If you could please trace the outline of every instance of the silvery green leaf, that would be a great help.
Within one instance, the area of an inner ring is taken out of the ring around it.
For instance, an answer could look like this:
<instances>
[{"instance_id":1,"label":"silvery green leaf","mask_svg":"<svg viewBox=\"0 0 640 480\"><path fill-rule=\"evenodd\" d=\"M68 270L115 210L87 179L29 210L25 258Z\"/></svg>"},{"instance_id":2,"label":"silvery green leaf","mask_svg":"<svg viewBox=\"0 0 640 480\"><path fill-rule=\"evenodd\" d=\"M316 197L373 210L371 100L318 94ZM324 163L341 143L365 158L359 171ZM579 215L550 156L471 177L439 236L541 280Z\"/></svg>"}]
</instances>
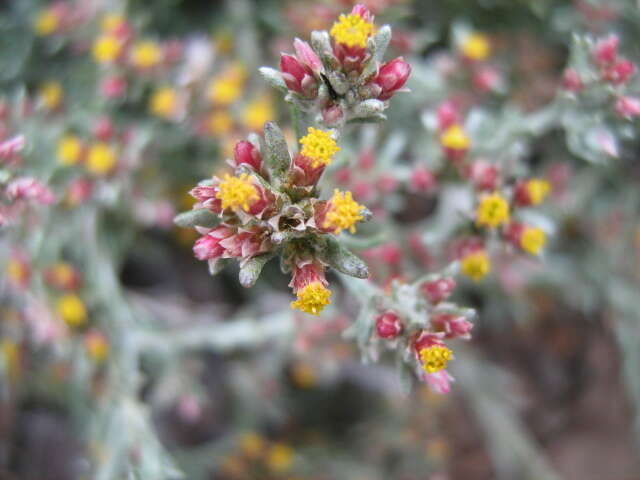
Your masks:
<instances>
[{"instance_id":1,"label":"silvery green leaf","mask_svg":"<svg viewBox=\"0 0 640 480\"><path fill-rule=\"evenodd\" d=\"M354 117L361 118L365 118L373 116L380 114L384 111L386 107L384 102L376 99L370 99L361 102L354 107L353 112Z\"/></svg>"},{"instance_id":2,"label":"silvery green leaf","mask_svg":"<svg viewBox=\"0 0 640 480\"><path fill-rule=\"evenodd\" d=\"M209 273L213 276L216 275L222 271L226 265L230 263L230 259L216 258L218 259L214 259L208 260Z\"/></svg>"},{"instance_id":3,"label":"silvery green leaf","mask_svg":"<svg viewBox=\"0 0 640 480\"><path fill-rule=\"evenodd\" d=\"M318 55L321 59L326 69L330 71L337 69L340 65L340 63L333 53L333 49L331 43L328 32L324 31L313 31L311 34L311 39L310 43L312 48Z\"/></svg>"},{"instance_id":4,"label":"silvery green leaf","mask_svg":"<svg viewBox=\"0 0 640 480\"><path fill-rule=\"evenodd\" d=\"M252 287L258 279L264 266L274 255L273 253L266 253L252 258L245 263L240 269L239 276L239 280L242 286L246 288Z\"/></svg>"},{"instance_id":5,"label":"silvery green leaf","mask_svg":"<svg viewBox=\"0 0 640 480\"><path fill-rule=\"evenodd\" d=\"M332 237L327 237L326 242L326 249L319 253L329 265L340 272L350 276L362 279L368 278L369 274L367 266L364 261L340 244L338 240Z\"/></svg>"},{"instance_id":6,"label":"silvery green leaf","mask_svg":"<svg viewBox=\"0 0 640 480\"><path fill-rule=\"evenodd\" d=\"M383 59L390 41L392 33L391 28L387 25L380 28L374 37L370 39L371 45L370 44L371 57L368 63L364 69L360 78L362 82L367 79L372 75L377 73L379 66Z\"/></svg>"},{"instance_id":7,"label":"silvery green leaf","mask_svg":"<svg viewBox=\"0 0 640 480\"><path fill-rule=\"evenodd\" d=\"M216 214L205 208L197 209L181 213L174 218L174 223L183 228L190 228L198 226L209 228L215 227L220 222L220 218Z\"/></svg>"},{"instance_id":8,"label":"silvery green leaf","mask_svg":"<svg viewBox=\"0 0 640 480\"><path fill-rule=\"evenodd\" d=\"M344 95L349 88L349 84L344 74L340 72L334 71L330 71L327 75L328 80L335 91L338 95Z\"/></svg>"},{"instance_id":9,"label":"silvery green leaf","mask_svg":"<svg viewBox=\"0 0 640 480\"><path fill-rule=\"evenodd\" d=\"M285 93L289 90L288 89L280 73L276 70L272 68L268 67L261 67L259 70L261 74L266 81L270 86L279 90Z\"/></svg>"},{"instance_id":10,"label":"silvery green leaf","mask_svg":"<svg viewBox=\"0 0 640 480\"><path fill-rule=\"evenodd\" d=\"M285 180L291 161L286 141L279 127L273 122L267 122L264 128L264 135L265 147L264 152L266 169L269 174L271 182L278 189Z\"/></svg>"}]
</instances>

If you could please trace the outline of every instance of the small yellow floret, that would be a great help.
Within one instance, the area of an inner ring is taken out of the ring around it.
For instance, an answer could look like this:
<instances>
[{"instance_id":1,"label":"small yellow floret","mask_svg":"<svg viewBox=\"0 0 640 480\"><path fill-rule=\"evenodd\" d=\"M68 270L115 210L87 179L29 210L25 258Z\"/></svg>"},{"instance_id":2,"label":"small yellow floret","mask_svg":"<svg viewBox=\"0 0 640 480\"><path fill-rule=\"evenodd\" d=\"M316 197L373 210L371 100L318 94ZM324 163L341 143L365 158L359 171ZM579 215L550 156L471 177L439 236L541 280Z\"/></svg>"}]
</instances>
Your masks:
<instances>
[{"instance_id":1,"label":"small yellow floret","mask_svg":"<svg viewBox=\"0 0 640 480\"><path fill-rule=\"evenodd\" d=\"M50 272L53 282L57 285L70 285L74 280L76 276L75 270L70 264L63 262L58 262L51 267Z\"/></svg>"},{"instance_id":2,"label":"small yellow floret","mask_svg":"<svg viewBox=\"0 0 640 480\"><path fill-rule=\"evenodd\" d=\"M88 171L96 175L105 175L111 172L114 168L117 161L117 157L114 149L104 142L98 142L93 144L90 148L87 156L86 167Z\"/></svg>"},{"instance_id":3,"label":"small yellow floret","mask_svg":"<svg viewBox=\"0 0 640 480\"><path fill-rule=\"evenodd\" d=\"M29 270L25 263L19 260L14 259L10 259L7 264L6 270L9 280L15 285L24 285L29 277Z\"/></svg>"},{"instance_id":4,"label":"small yellow floret","mask_svg":"<svg viewBox=\"0 0 640 480\"><path fill-rule=\"evenodd\" d=\"M214 136L221 136L230 133L233 127L233 119L227 111L223 110L217 110L210 114L207 120L207 129L210 134Z\"/></svg>"},{"instance_id":5,"label":"small yellow floret","mask_svg":"<svg viewBox=\"0 0 640 480\"><path fill-rule=\"evenodd\" d=\"M52 34L58 29L59 25L59 20L58 16L53 11L49 10L40 11L34 21L33 26L35 33L40 36L47 36Z\"/></svg>"},{"instance_id":6,"label":"small yellow floret","mask_svg":"<svg viewBox=\"0 0 640 480\"><path fill-rule=\"evenodd\" d=\"M248 212L252 204L259 199L258 191L253 183L249 174L244 173L236 177L226 174L223 181L219 183L216 198L221 200L221 209L230 208L241 208Z\"/></svg>"},{"instance_id":7,"label":"small yellow floret","mask_svg":"<svg viewBox=\"0 0 640 480\"><path fill-rule=\"evenodd\" d=\"M164 87L156 90L152 95L149 102L149 111L154 115L163 118L170 118L176 113L177 99L177 93L174 88Z\"/></svg>"},{"instance_id":8,"label":"small yellow floret","mask_svg":"<svg viewBox=\"0 0 640 480\"><path fill-rule=\"evenodd\" d=\"M131 56L132 63L137 67L144 69L151 68L159 64L162 60L162 51L160 47L156 42L150 41L143 41L134 45Z\"/></svg>"},{"instance_id":9,"label":"small yellow floret","mask_svg":"<svg viewBox=\"0 0 640 480\"><path fill-rule=\"evenodd\" d=\"M282 443L275 443L269 450L266 461L267 466L270 471L274 473L283 473L290 469L293 462L294 453L292 448Z\"/></svg>"},{"instance_id":10,"label":"small yellow floret","mask_svg":"<svg viewBox=\"0 0 640 480\"><path fill-rule=\"evenodd\" d=\"M109 345L104 335L98 332L90 332L85 338L85 346L89 355L94 361L99 363L103 361L107 357L109 350Z\"/></svg>"},{"instance_id":11,"label":"small yellow floret","mask_svg":"<svg viewBox=\"0 0 640 480\"><path fill-rule=\"evenodd\" d=\"M330 33L331 35L338 44L342 44L348 47L366 47L368 38L372 35L375 26L367 21L359 15L353 14L346 15L342 14L332 27Z\"/></svg>"},{"instance_id":12,"label":"small yellow floret","mask_svg":"<svg viewBox=\"0 0 640 480\"><path fill-rule=\"evenodd\" d=\"M468 36L461 45L461 50L464 56L469 59L478 61L485 60L491 53L491 45L487 36L479 33L475 33Z\"/></svg>"},{"instance_id":13,"label":"small yellow floret","mask_svg":"<svg viewBox=\"0 0 640 480\"><path fill-rule=\"evenodd\" d=\"M443 147L453 150L468 150L470 146L470 140L460 125L454 124L447 128L440 136L440 142Z\"/></svg>"},{"instance_id":14,"label":"small yellow floret","mask_svg":"<svg viewBox=\"0 0 640 480\"><path fill-rule=\"evenodd\" d=\"M122 49L122 44L119 39L112 35L106 34L97 38L93 45L92 51L94 59L99 63L104 64L113 63L120 56Z\"/></svg>"},{"instance_id":15,"label":"small yellow floret","mask_svg":"<svg viewBox=\"0 0 640 480\"><path fill-rule=\"evenodd\" d=\"M499 226L509 221L510 213L510 209L509 204L503 196L496 192L482 197L476 211L476 224L479 226L484 226L494 228Z\"/></svg>"},{"instance_id":16,"label":"small yellow floret","mask_svg":"<svg viewBox=\"0 0 640 480\"><path fill-rule=\"evenodd\" d=\"M541 229L536 227L526 227L522 233L520 240L520 245L523 250L531 254L536 255L540 253L546 242L546 236L545 232Z\"/></svg>"},{"instance_id":17,"label":"small yellow floret","mask_svg":"<svg viewBox=\"0 0 640 480\"><path fill-rule=\"evenodd\" d=\"M77 164L80 159L82 148L82 144L78 137L74 135L67 135L62 137L58 143L57 150L57 156L60 164L68 166Z\"/></svg>"},{"instance_id":18,"label":"small yellow floret","mask_svg":"<svg viewBox=\"0 0 640 480\"><path fill-rule=\"evenodd\" d=\"M123 15L115 13L109 13L103 17L100 23L101 28L103 32L108 33L116 31L120 26L124 24L125 18Z\"/></svg>"},{"instance_id":19,"label":"small yellow floret","mask_svg":"<svg viewBox=\"0 0 640 480\"><path fill-rule=\"evenodd\" d=\"M329 165L333 157L340 149L337 145L336 141L332 138L330 131L325 131L311 127L309 127L306 135L299 140L302 147L300 154L310 159L313 167L316 168L322 165Z\"/></svg>"},{"instance_id":20,"label":"small yellow floret","mask_svg":"<svg viewBox=\"0 0 640 480\"><path fill-rule=\"evenodd\" d=\"M491 269L491 265L490 260L485 251L478 251L465 256L461 261L461 270L463 274L475 281L479 281L489 273Z\"/></svg>"},{"instance_id":21,"label":"small yellow floret","mask_svg":"<svg viewBox=\"0 0 640 480\"><path fill-rule=\"evenodd\" d=\"M215 105L227 106L231 104L239 98L242 92L243 82L242 80L234 76L221 76L211 81L208 90L208 99Z\"/></svg>"},{"instance_id":22,"label":"small yellow floret","mask_svg":"<svg viewBox=\"0 0 640 480\"><path fill-rule=\"evenodd\" d=\"M424 370L428 373L435 373L446 368L448 363L453 357L453 352L447 347L440 345L434 345L420 350L420 358Z\"/></svg>"},{"instance_id":23,"label":"small yellow floret","mask_svg":"<svg viewBox=\"0 0 640 480\"><path fill-rule=\"evenodd\" d=\"M79 297L73 294L69 294L61 297L58 301L56 307L57 313L66 324L71 327L77 327L86 323L87 319L87 313L85 305Z\"/></svg>"},{"instance_id":24,"label":"small yellow floret","mask_svg":"<svg viewBox=\"0 0 640 480\"><path fill-rule=\"evenodd\" d=\"M248 129L257 131L261 130L266 122L273 118L275 114L271 100L267 97L262 97L251 102L245 107L242 116L243 123Z\"/></svg>"},{"instance_id":25,"label":"small yellow floret","mask_svg":"<svg viewBox=\"0 0 640 480\"><path fill-rule=\"evenodd\" d=\"M541 179L532 179L526 182L526 188L529 198L531 205L537 205L543 202L551 190L551 186L549 182L545 180Z\"/></svg>"},{"instance_id":26,"label":"small yellow floret","mask_svg":"<svg viewBox=\"0 0 640 480\"><path fill-rule=\"evenodd\" d=\"M297 309L303 312L318 316L326 305L330 304L331 291L319 282L312 282L297 292L297 300L291 303L291 308Z\"/></svg>"},{"instance_id":27,"label":"small yellow floret","mask_svg":"<svg viewBox=\"0 0 640 480\"><path fill-rule=\"evenodd\" d=\"M343 192L335 189L332 197L329 202L330 206L325 218L323 228L330 228L334 229L336 234L340 234L343 229L347 229L352 233L356 232L355 224L364 219L362 212L365 207L353 200L351 191Z\"/></svg>"},{"instance_id":28,"label":"small yellow floret","mask_svg":"<svg viewBox=\"0 0 640 480\"><path fill-rule=\"evenodd\" d=\"M61 105L64 95L62 87L59 82L51 81L53 82L48 82L43 85L42 86L39 91L39 97L44 107L49 110L53 110L57 108Z\"/></svg>"}]
</instances>

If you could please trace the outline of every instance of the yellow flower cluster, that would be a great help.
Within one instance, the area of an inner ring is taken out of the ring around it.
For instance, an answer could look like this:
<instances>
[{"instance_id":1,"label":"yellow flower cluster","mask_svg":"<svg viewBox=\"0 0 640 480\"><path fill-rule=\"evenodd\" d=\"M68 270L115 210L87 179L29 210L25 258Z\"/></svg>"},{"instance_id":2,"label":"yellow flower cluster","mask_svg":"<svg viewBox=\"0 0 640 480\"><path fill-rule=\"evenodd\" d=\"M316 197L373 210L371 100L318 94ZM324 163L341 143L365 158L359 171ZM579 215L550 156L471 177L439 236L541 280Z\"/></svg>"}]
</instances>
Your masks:
<instances>
[{"instance_id":1,"label":"yellow flower cluster","mask_svg":"<svg viewBox=\"0 0 640 480\"><path fill-rule=\"evenodd\" d=\"M244 68L241 65L237 64L231 66L217 77L212 80L208 88L208 97L210 102L215 105L223 106L227 106L235 102L241 96L247 74Z\"/></svg>"},{"instance_id":2,"label":"yellow flower cluster","mask_svg":"<svg viewBox=\"0 0 640 480\"><path fill-rule=\"evenodd\" d=\"M68 166L74 165L78 163L80 159L82 151L82 144L79 138L74 135L68 134L61 138L57 146L57 154L58 160L61 165Z\"/></svg>"},{"instance_id":3,"label":"yellow flower cluster","mask_svg":"<svg viewBox=\"0 0 640 480\"><path fill-rule=\"evenodd\" d=\"M510 217L510 209L509 204L503 196L496 192L491 194L483 196L480 201L476 211L476 224L479 226L484 226L494 228L504 224L508 222Z\"/></svg>"},{"instance_id":4,"label":"yellow flower cluster","mask_svg":"<svg viewBox=\"0 0 640 480\"><path fill-rule=\"evenodd\" d=\"M448 348L442 345L434 345L420 350L420 359L424 370L428 373L435 373L446 368L448 363L453 357L453 352Z\"/></svg>"},{"instance_id":5,"label":"yellow flower cluster","mask_svg":"<svg viewBox=\"0 0 640 480\"><path fill-rule=\"evenodd\" d=\"M447 128L440 136L440 142L443 147L448 149L461 151L468 150L470 146L470 140L460 125L454 124Z\"/></svg>"},{"instance_id":6,"label":"yellow flower cluster","mask_svg":"<svg viewBox=\"0 0 640 480\"><path fill-rule=\"evenodd\" d=\"M461 49L463 55L470 60L481 61L489 57L491 53L491 45L487 36L479 33L472 33L462 42Z\"/></svg>"},{"instance_id":7,"label":"yellow flower cluster","mask_svg":"<svg viewBox=\"0 0 640 480\"><path fill-rule=\"evenodd\" d=\"M50 9L40 11L33 22L33 27L36 34L40 36L47 36L53 34L58 28L60 24L58 16L55 12Z\"/></svg>"},{"instance_id":8,"label":"yellow flower cluster","mask_svg":"<svg viewBox=\"0 0 640 480\"><path fill-rule=\"evenodd\" d=\"M366 47L368 38L371 36L374 30L374 25L366 21L360 15L354 14L346 15L342 14L332 27L330 33L336 43L344 45L348 47Z\"/></svg>"},{"instance_id":9,"label":"yellow flower cluster","mask_svg":"<svg viewBox=\"0 0 640 480\"><path fill-rule=\"evenodd\" d=\"M236 177L226 174L223 181L219 182L216 198L220 200L222 209L231 208L241 208L247 212L253 203L259 199L258 191L253 183L249 174L244 173Z\"/></svg>"},{"instance_id":10,"label":"yellow flower cluster","mask_svg":"<svg viewBox=\"0 0 640 480\"><path fill-rule=\"evenodd\" d=\"M297 300L291 303L291 308L297 309L303 312L315 315L319 315L326 305L330 304L331 291L319 282L312 282L297 292Z\"/></svg>"},{"instance_id":11,"label":"yellow flower cluster","mask_svg":"<svg viewBox=\"0 0 640 480\"><path fill-rule=\"evenodd\" d=\"M270 98L266 96L254 100L247 104L243 111L242 118L244 124L249 130L259 131L263 129L264 124L275 116L273 105Z\"/></svg>"},{"instance_id":12,"label":"yellow flower cluster","mask_svg":"<svg viewBox=\"0 0 640 480\"><path fill-rule=\"evenodd\" d=\"M54 110L59 107L62 103L64 95L62 87L60 83L55 81L51 81L43 84L39 91L39 98L43 106L48 110Z\"/></svg>"},{"instance_id":13,"label":"yellow flower cluster","mask_svg":"<svg viewBox=\"0 0 640 480\"><path fill-rule=\"evenodd\" d=\"M177 93L175 89L170 87L163 87L154 91L149 101L149 109L150 113L161 118L168 119L174 116L177 106Z\"/></svg>"},{"instance_id":14,"label":"yellow flower cluster","mask_svg":"<svg viewBox=\"0 0 640 480\"><path fill-rule=\"evenodd\" d=\"M108 144L104 142L97 142L89 147L86 163L86 167L89 172L97 176L102 176L111 173L115 167L117 162L117 155L113 148Z\"/></svg>"},{"instance_id":15,"label":"yellow flower cluster","mask_svg":"<svg viewBox=\"0 0 640 480\"><path fill-rule=\"evenodd\" d=\"M330 202L330 207L326 215L323 227L334 229L336 234L340 234L343 229L347 229L352 233L356 232L355 224L363 219L362 211L365 207L353 200L351 191L341 192L336 188Z\"/></svg>"},{"instance_id":16,"label":"yellow flower cluster","mask_svg":"<svg viewBox=\"0 0 640 480\"><path fill-rule=\"evenodd\" d=\"M546 242L546 236L545 232L541 229L536 227L526 227L522 233L520 240L520 245L523 250L531 254L536 255L540 253Z\"/></svg>"},{"instance_id":17,"label":"yellow flower cluster","mask_svg":"<svg viewBox=\"0 0 640 480\"><path fill-rule=\"evenodd\" d=\"M316 168L322 165L328 165L332 162L333 156L341 149L337 145L336 141L332 138L330 131L325 131L311 127L309 127L306 135L299 140L302 147L300 154L310 159L312 167Z\"/></svg>"},{"instance_id":18,"label":"yellow flower cluster","mask_svg":"<svg viewBox=\"0 0 640 480\"><path fill-rule=\"evenodd\" d=\"M537 205L543 202L551 190L551 186L549 182L545 180L541 179L532 179L527 181L525 186L531 205Z\"/></svg>"},{"instance_id":19,"label":"yellow flower cluster","mask_svg":"<svg viewBox=\"0 0 640 480\"><path fill-rule=\"evenodd\" d=\"M479 281L490 272L491 268L490 260L487 254L484 250L480 250L465 256L461 261L461 270L463 274L475 281Z\"/></svg>"},{"instance_id":20,"label":"yellow flower cluster","mask_svg":"<svg viewBox=\"0 0 640 480\"><path fill-rule=\"evenodd\" d=\"M95 41L92 48L92 53L95 60L101 64L109 64L115 62L121 54L123 46L121 41L116 36L109 34L101 34Z\"/></svg>"},{"instance_id":21,"label":"yellow flower cluster","mask_svg":"<svg viewBox=\"0 0 640 480\"><path fill-rule=\"evenodd\" d=\"M62 296L56 303L56 310L61 319L70 327L78 327L84 325L87 320L87 313L85 305L77 295L71 294Z\"/></svg>"},{"instance_id":22,"label":"yellow flower cluster","mask_svg":"<svg viewBox=\"0 0 640 480\"><path fill-rule=\"evenodd\" d=\"M133 65L141 69L148 69L157 66L162 60L162 51L160 47L156 42L150 41L144 41L134 44L131 55L131 60Z\"/></svg>"}]
</instances>

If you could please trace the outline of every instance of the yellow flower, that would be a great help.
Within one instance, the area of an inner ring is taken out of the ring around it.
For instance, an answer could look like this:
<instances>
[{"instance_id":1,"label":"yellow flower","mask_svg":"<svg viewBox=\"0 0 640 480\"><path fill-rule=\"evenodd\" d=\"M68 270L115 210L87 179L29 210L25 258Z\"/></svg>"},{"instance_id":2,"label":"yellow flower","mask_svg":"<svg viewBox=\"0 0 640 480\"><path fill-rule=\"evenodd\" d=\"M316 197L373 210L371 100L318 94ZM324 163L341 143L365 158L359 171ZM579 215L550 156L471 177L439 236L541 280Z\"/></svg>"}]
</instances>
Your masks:
<instances>
[{"instance_id":1,"label":"yellow flower","mask_svg":"<svg viewBox=\"0 0 640 480\"><path fill-rule=\"evenodd\" d=\"M265 123L274 117L274 110L270 98L266 97L262 97L252 101L245 107L242 116L243 123L249 130L262 130Z\"/></svg>"},{"instance_id":2,"label":"yellow flower","mask_svg":"<svg viewBox=\"0 0 640 480\"><path fill-rule=\"evenodd\" d=\"M520 245L523 250L531 254L536 255L540 253L546 242L546 236L545 232L541 229L536 227L525 227L520 238Z\"/></svg>"},{"instance_id":3,"label":"yellow flower","mask_svg":"<svg viewBox=\"0 0 640 480\"><path fill-rule=\"evenodd\" d=\"M489 39L485 34L475 33L468 36L461 45L461 50L464 56L469 59L479 61L486 59L491 53L491 47Z\"/></svg>"},{"instance_id":4,"label":"yellow flower","mask_svg":"<svg viewBox=\"0 0 640 480\"><path fill-rule=\"evenodd\" d=\"M448 363L453 357L453 352L447 347L440 345L434 345L420 350L420 359L424 370L428 373L435 373L446 368Z\"/></svg>"},{"instance_id":5,"label":"yellow flower","mask_svg":"<svg viewBox=\"0 0 640 480\"><path fill-rule=\"evenodd\" d=\"M10 259L7 264L6 271L8 277L12 284L20 286L25 284L29 278L29 269L26 264L22 261L15 259Z\"/></svg>"},{"instance_id":6,"label":"yellow flower","mask_svg":"<svg viewBox=\"0 0 640 480\"><path fill-rule=\"evenodd\" d=\"M242 92L243 82L237 78L232 76L228 77L222 76L212 80L208 89L208 99L215 105L227 106L231 104L239 98Z\"/></svg>"},{"instance_id":7,"label":"yellow flower","mask_svg":"<svg viewBox=\"0 0 640 480\"><path fill-rule=\"evenodd\" d=\"M88 171L96 175L105 175L111 172L115 167L117 160L116 154L113 148L106 143L102 142L95 142L90 148L87 156L86 167Z\"/></svg>"},{"instance_id":8,"label":"yellow flower","mask_svg":"<svg viewBox=\"0 0 640 480\"><path fill-rule=\"evenodd\" d=\"M58 16L54 12L49 9L39 12L34 21L33 26L35 33L40 36L47 36L52 34L58 29L59 25L59 20Z\"/></svg>"},{"instance_id":9,"label":"yellow flower","mask_svg":"<svg viewBox=\"0 0 640 480\"><path fill-rule=\"evenodd\" d=\"M468 150L470 146L470 140L460 125L454 124L447 128L440 136L440 142L443 147L453 150Z\"/></svg>"},{"instance_id":10,"label":"yellow flower","mask_svg":"<svg viewBox=\"0 0 640 480\"><path fill-rule=\"evenodd\" d=\"M291 303L291 308L297 309L303 312L318 316L326 305L330 304L331 291L325 287L319 282L312 282L297 292L297 300Z\"/></svg>"},{"instance_id":11,"label":"yellow flower","mask_svg":"<svg viewBox=\"0 0 640 480\"><path fill-rule=\"evenodd\" d=\"M311 165L316 168L322 165L329 165L333 157L340 149L337 145L336 141L332 138L330 131L325 131L311 127L309 127L305 136L300 139L300 143L302 146L300 153L311 160Z\"/></svg>"},{"instance_id":12,"label":"yellow flower","mask_svg":"<svg viewBox=\"0 0 640 480\"><path fill-rule=\"evenodd\" d=\"M165 119L171 118L175 114L177 105L177 93L174 88L164 87L156 90L152 95L149 102L149 110L152 114Z\"/></svg>"},{"instance_id":13,"label":"yellow flower","mask_svg":"<svg viewBox=\"0 0 640 480\"><path fill-rule=\"evenodd\" d=\"M78 137L74 135L66 135L59 140L57 148L57 156L60 164L67 166L78 164L82 151L82 144Z\"/></svg>"},{"instance_id":14,"label":"yellow flower","mask_svg":"<svg viewBox=\"0 0 640 480\"><path fill-rule=\"evenodd\" d=\"M93 45L92 52L96 61L101 64L106 64L113 63L120 56L122 49L122 42L116 37L109 34L104 34L97 38Z\"/></svg>"},{"instance_id":15,"label":"yellow flower","mask_svg":"<svg viewBox=\"0 0 640 480\"><path fill-rule=\"evenodd\" d=\"M269 450L266 462L269 470L274 473L283 473L290 469L293 462L293 457L294 453L292 448L282 443L275 443Z\"/></svg>"},{"instance_id":16,"label":"yellow flower","mask_svg":"<svg viewBox=\"0 0 640 480\"><path fill-rule=\"evenodd\" d=\"M479 281L490 272L491 268L490 260L485 251L481 250L467 255L461 260L461 272L475 281Z\"/></svg>"},{"instance_id":17,"label":"yellow flower","mask_svg":"<svg viewBox=\"0 0 640 480\"><path fill-rule=\"evenodd\" d=\"M219 136L227 134L232 130L233 126L233 119L227 111L223 110L219 110L211 113L207 120L207 129L210 134L214 136Z\"/></svg>"},{"instance_id":18,"label":"yellow flower","mask_svg":"<svg viewBox=\"0 0 640 480\"><path fill-rule=\"evenodd\" d=\"M263 437L257 433L253 432L248 432L241 436L240 441L240 448L245 455L251 458L257 458L261 455L265 448L266 443Z\"/></svg>"},{"instance_id":19,"label":"yellow flower","mask_svg":"<svg viewBox=\"0 0 640 480\"><path fill-rule=\"evenodd\" d=\"M86 323L87 319L87 313L85 305L79 297L72 294L62 296L56 303L56 310L61 319L70 327L78 327Z\"/></svg>"},{"instance_id":20,"label":"yellow flower","mask_svg":"<svg viewBox=\"0 0 640 480\"><path fill-rule=\"evenodd\" d=\"M145 41L134 44L131 59L135 66L142 69L151 68L159 64L162 60L162 51L160 47L156 42L150 41Z\"/></svg>"},{"instance_id":21,"label":"yellow flower","mask_svg":"<svg viewBox=\"0 0 640 480\"><path fill-rule=\"evenodd\" d=\"M351 191L341 192L336 188L332 197L329 202L330 206L325 218L323 228L330 228L334 229L336 234L340 234L343 229L347 229L352 233L356 232L355 224L363 219L362 211L365 207L359 204L353 200Z\"/></svg>"},{"instance_id":22,"label":"yellow flower","mask_svg":"<svg viewBox=\"0 0 640 480\"><path fill-rule=\"evenodd\" d=\"M331 35L337 43L345 45L348 47L366 47L368 38L372 35L374 29L374 25L364 20L360 15L354 14L346 15L342 14L332 27L330 31Z\"/></svg>"},{"instance_id":23,"label":"yellow flower","mask_svg":"<svg viewBox=\"0 0 640 480\"><path fill-rule=\"evenodd\" d=\"M48 110L53 110L57 108L61 105L63 98L63 90L61 85L59 82L51 81L53 82L48 82L43 85L42 86L39 91L39 97L41 101L43 106Z\"/></svg>"},{"instance_id":24,"label":"yellow flower","mask_svg":"<svg viewBox=\"0 0 640 480\"><path fill-rule=\"evenodd\" d=\"M241 208L246 211L250 209L252 204L260 198L257 190L251 179L250 174L244 173L237 177L226 174L224 180L219 183L216 198L221 200L221 209L232 208Z\"/></svg>"},{"instance_id":25,"label":"yellow flower","mask_svg":"<svg viewBox=\"0 0 640 480\"><path fill-rule=\"evenodd\" d=\"M527 181L525 186L529 199L531 205L537 205L543 202L551 190L551 186L549 182L545 180L536 178Z\"/></svg>"},{"instance_id":26,"label":"yellow flower","mask_svg":"<svg viewBox=\"0 0 640 480\"><path fill-rule=\"evenodd\" d=\"M109 13L104 16L101 20L100 25L103 32L108 33L116 31L119 27L125 23L125 18L123 15L116 13Z\"/></svg>"},{"instance_id":27,"label":"yellow flower","mask_svg":"<svg viewBox=\"0 0 640 480\"><path fill-rule=\"evenodd\" d=\"M476 211L476 224L479 226L484 226L494 228L499 226L509 221L510 213L510 208L506 199L498 193L496 192L491 194L482 196Z\"/></svg>"},{"instance_id":28,"label":"yellow flower","mask_svg":"<svg viewBox=\"0 0 640 480\"><path fill-rule=\"evenodd\" d=\"M85 338L85 346L89 355L95 362L99 363L103 361L107 356L109 352L109 345L106 338L101 332L94 331L87 334Z\"/></svg>"}]
</instances>

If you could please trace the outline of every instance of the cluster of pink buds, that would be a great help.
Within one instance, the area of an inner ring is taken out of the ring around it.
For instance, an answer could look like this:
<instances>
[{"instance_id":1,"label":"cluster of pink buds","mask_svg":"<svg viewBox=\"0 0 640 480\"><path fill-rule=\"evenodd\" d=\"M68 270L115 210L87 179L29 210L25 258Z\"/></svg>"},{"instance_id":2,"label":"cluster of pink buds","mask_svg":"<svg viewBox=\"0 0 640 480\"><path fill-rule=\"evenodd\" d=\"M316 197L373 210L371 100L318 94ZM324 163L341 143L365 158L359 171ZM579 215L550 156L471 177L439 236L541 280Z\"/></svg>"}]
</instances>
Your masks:
<instances>
[{"instance_id":1,"label":"cluster of pink buds","mask_svg":"<svg viewBox=\"0 0 640 480\"><path fill-rule=\"evenodd\" d=\"M357 223L371 216L367 209L353 200L351 193L337 190L326 201L317 197L317 183L321 174L339 149L331 131L309 128L307 134L299 140L301 147L297 154L291 155L280 129L273 123L266 123L262 140L254 136L251 140L238 142L234 150L234 159L227 161L233 168L233 173L203 181L190 192L197 201L193 210L180 215L175 219L179 226L196 228L202 236L194 244L194 254L198 259L208 261L212 274L223 266L226 259L237 259L240 264L240 283L247 287L254 284L266 262L276 256L281 256L281 264L292 276L290 286L297 298L292 307L317 316L328 303L331 294L325 275L326 268L330 266L343 273L360 278L368 277L367 265L341 245L335 236L346 230L354 234Z\"/></svg>"},{"instance_id":2,"label":"cluster of pink buds","mask_svg":"<svg viewBox=\"0 0 640 480\"><path fill-rule=\"evenodd\" d=\"M288 93L286 99L304 112L322 112L318 121L327 126L339 126L350 120L384 120L383 112L387 107L386 101L403 88L411 72L411 66L401 57L382 64L382 59L391 38L391 30L387 25L376 30L373 15L364 5L356 5L349 14L342 14L329 31L313 31L310 44L299 39L294 40L295 55L282 53L279 72L264 66L260 71L272 85Z\"/></svg>"}]
</instances>

